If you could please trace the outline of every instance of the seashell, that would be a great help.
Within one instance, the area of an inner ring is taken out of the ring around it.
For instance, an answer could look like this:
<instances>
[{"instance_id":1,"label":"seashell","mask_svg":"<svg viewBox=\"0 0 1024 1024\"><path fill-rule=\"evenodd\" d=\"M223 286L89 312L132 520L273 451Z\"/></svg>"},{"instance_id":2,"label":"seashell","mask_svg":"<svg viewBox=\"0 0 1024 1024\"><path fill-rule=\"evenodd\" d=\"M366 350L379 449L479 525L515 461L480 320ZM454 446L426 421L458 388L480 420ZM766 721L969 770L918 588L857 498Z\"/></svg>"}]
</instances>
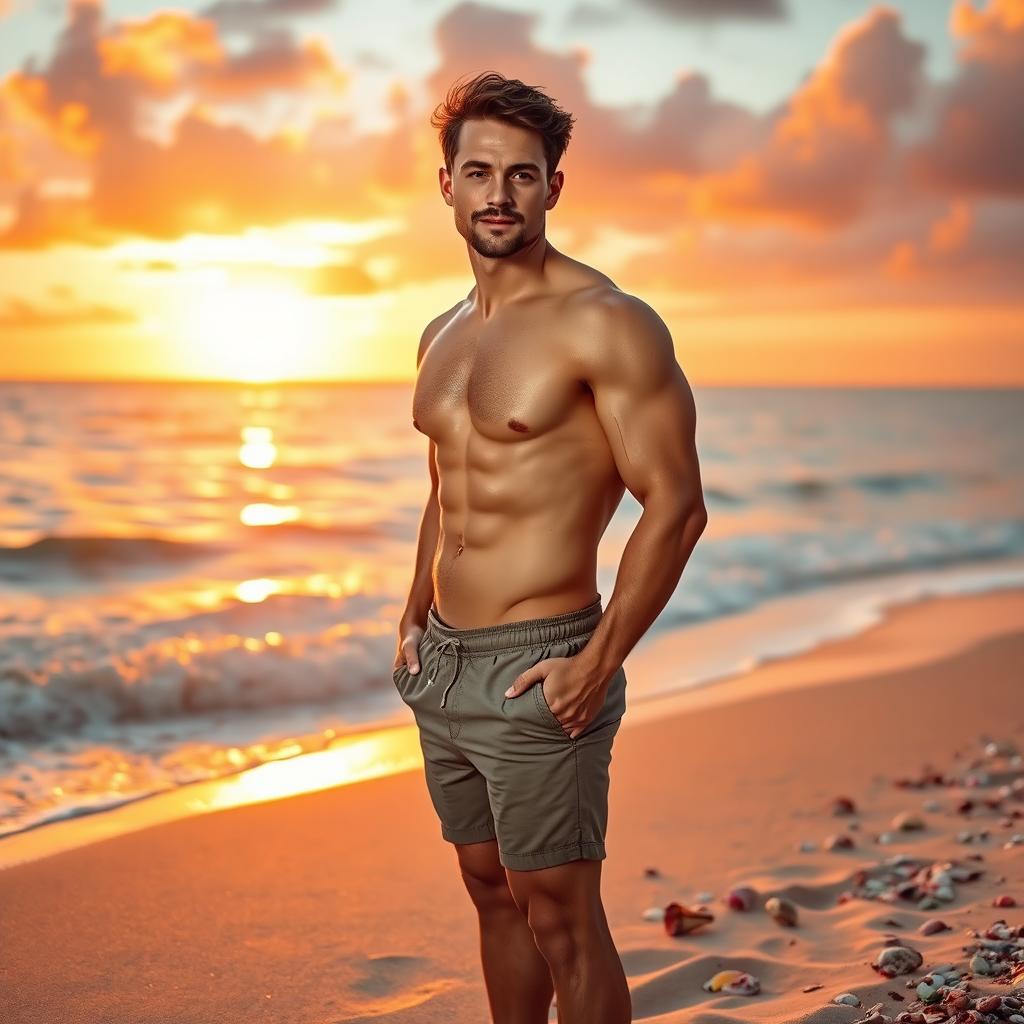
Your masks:
<instances>
[{"instance_id":1,"label":"seashell","mask_svg":"<svg viewBox=\"0 0 1024 1024\"><path fill-rule=\"evenodd\" d=\"M664 908L664 922L667 934L671 936L676 936L689 933L709 923L714 920L713 915L704 908L696 909L672 901Z\"/></svg>"},{"instance_id":2,"label":"seashell","mask_svg":"<svg viewBox=\"0 0 1024 1024\"><path fill-rule=\"evenodd\" d=\"M852 837L845 833L837 833L829 836L825 841L825 849L829 850L842 849L849 849L854 847L854 843Z\"/></svg>"},{"instance_id":3,"label":"seashell","mask_svg":"<svg viewBox=\"0 0 1024 1024\"><path fill-rule=\"evenodd\" d=\"M663 922L665 912L663 907L651 907L643 911L642 916L644 920L652 921Z\"/></svg>"},{"instance_id":4,"label":"seashell","mask_svg":"<svg viewBox=\"0 0 1024 1024\"><path fill-rule=\"evenodd\" d=\"M922 935L929 935L946 930L952 930L950 926L940 919L936 918L932 918L919 925L918 932Z\"/></svg>"},{"instance_id":5,"label":"seashell","mask_svg":"<svg viewBox=\"0 0 1024 1024\"><path fill-rule=\"evenodd\" d=\"M701 986L706 991L718 991L729 994L753 995L760 992L760 985L757 978L745 972L730 969L718 972Z\"/></svg>"},{"instance_id":6,"label":"seashell","mask_svg":"<svg viewBox=\"0 0 1024 1024\"><path fill-rule=\"evenodd\" d=\"M856 814L856 809L853 800L845 796L840 796L835 798L832 804L832 814L838 816Z\"/></svg>"},{"instance_id":7,"label":"seashell","mask_svg":"<svg viewBox=\"0 0 1024 1024\"><path fill-rule=\"evenodd\" d=\"M892 977L913 972L923 963L923 957L919 952L907 946L897 945L883 948L871 965L877 972L887 977Z\"/></svg>"},{"instance_id":8,"label":"seashell","mask_svg":"<svg viewBox=\"0 0 1024 1024\"><path fill-rule=\"evenodd\" d=\"M842 1004L856 1006L860 1006L862 1001L854 994L848 992L837 995L833 998L832 1002L836 1004Z\"/></svg>"},{"instance_id":9,"label":"seashell","mask_svg":"<svg viewBox=\"0 0 1024 1024\"><path fill-rule=\"evenodd\" d=\"M798 913L796 905L786 898L780 897L771 897L765 902L764 909L779 924L791 927L797 924Z\"/></svg>"},{"instance_id":10,"label":"seashell","mask_svg":"<svg viewBox=\"0 0 1024 1024\"><path fill-rule=\"evenodd\" d=\"M747 886L740 886L729 891L726 900L727 904L731 909L738 910L747 911L753 908L758 897L758 893L754 888Z\"/></svg>"},{"instance_id":11,"label":"seashell","mask_svg":"<svg viewBox=\"0 0 1024 1024\"><path fill-rule=\"evenodd\" d=\"M911 831L924 829L926 825L922 818L911 812L905 811L895 816L892 820L891 827L899 831Z\"/></svg>"},{"instance_id":12,"label":"seashell","mask_svg":"<svg viewBox=\"0 0 1024 1024\"><path fill-rule=\"evenodd\" d=\"M1016 902L1013 896L1008 894L1001 894L993 900L992 905L996 907L1011 907L1016 906Z\"/></svg>"}]
</instances>

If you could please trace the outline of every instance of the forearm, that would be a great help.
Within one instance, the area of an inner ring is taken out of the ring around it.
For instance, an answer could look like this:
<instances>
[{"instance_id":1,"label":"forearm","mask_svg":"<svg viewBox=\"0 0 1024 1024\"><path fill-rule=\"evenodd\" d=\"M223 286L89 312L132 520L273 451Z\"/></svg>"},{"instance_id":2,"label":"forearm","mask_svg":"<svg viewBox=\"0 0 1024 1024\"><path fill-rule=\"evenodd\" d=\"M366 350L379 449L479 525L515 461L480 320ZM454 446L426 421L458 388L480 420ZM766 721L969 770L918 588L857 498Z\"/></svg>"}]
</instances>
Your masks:
<instances>
[{"instance_id":1,"label":"forearm","mask_svg":"<svg viewBox=\"0 0 1024 1024\"><path fill-rule=\"evenodd\" d=\"M407 625L426 626L428 610L434 598L433 567L440 531L440 512L436 489L431 493L424 510L419 529L414 575L407 601L400 623L403 631Z\"/></svg>"},{"instance_id":2,"label":"forearm","mask_svg":"<svg viewBox=\"0 0 1024 1024\"><path fill-rule=\"evenodd\" d=\"M577 656L581 666L605 685L621 666L628 654L657 617L674 591L685 566L707 522L706 511L701 503L687 510L660 509L648 504L624 549L612 594L590 640Z\"/></svg>"}]
</instances>

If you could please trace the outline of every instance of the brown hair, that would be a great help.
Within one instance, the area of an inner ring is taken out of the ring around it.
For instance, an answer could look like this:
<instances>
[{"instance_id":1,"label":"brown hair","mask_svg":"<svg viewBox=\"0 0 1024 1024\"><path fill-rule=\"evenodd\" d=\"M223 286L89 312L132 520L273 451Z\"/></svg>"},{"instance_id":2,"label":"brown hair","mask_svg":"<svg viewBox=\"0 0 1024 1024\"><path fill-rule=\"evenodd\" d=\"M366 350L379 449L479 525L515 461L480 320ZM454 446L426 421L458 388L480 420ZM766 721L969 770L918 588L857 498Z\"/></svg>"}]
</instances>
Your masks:
<instances>
[{"instance_id":1,"label":"brown hair","mask_svg":"<svg viewBox=\"0 0 1024 1024\"><path fill-rule=\"evenodd\" d=\"M431 125L438 129L446 168L451 173L458 146L460 129L464 121L471 118L493 118L533 130L541 135L549 179L554 172L568 144L575 117L559 108L549 96L517 79L509 79L497 72L483 72L467 82L457 82L449 90L443 102L436 107L431 117Z\"/></svg>"}]
</instances>

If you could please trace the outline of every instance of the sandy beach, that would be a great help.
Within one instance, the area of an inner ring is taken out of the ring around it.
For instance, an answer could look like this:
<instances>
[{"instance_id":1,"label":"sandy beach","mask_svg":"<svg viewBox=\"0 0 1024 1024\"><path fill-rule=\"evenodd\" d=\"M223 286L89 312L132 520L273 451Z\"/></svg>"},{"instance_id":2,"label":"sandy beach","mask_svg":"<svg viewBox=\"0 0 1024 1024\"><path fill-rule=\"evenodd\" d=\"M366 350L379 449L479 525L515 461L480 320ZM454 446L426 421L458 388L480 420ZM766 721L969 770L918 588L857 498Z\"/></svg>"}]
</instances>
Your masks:
<instances>
[{"instance_id":1,"label":"sandy beach","mask_svg":"<svg viewBox=\"0 0 1024 1024\"><path fill-rule=\"evenodd\" d=\"M1001 919L1013 930L1024 926L1024 846L1011 844L1024 830L1024 770L1019 757L986 755L986 742L1024 744L1024 590L927 600L895 609L861 636L843 639L626 717L615 744L603 892L608 918L629 979L634 1019L663 1022L788 1021L854 1022L878 1004L886 1017L922 1008L913 987L934 967L951 964L970 977L971 995L1024 991L1024 953L998 977L967 967L980 933ZM4 946L0 1017L4 1024L176 1022L483 1022L489 1018L480 968L476 916L459 876L454 848L441 839L420 769L161 824L0 871ZM925 866L954 864L953 898L921 910L916 899L867 893L867 880L900 854ZM673 901L710 910L714 920L690 934L669 936L662 920L643 915ZM887 979L870 966L891 938L922 953L923 963L910 973ZM725 968L748 972L760 981L757 995L705 991L703 984ZM795 928L777 923L762 907L771 895L790 900L799 915ZM757 890L752 910L731 910L724 897L739 885ZM1020 1011L1002 1004L974 1019L1007 1020ZM852 800L857 813L837 817L833 804L840 796ZM936 917L950 929L922 936L918 926ZM906 811L925 827L903 830L893 822ZM827 850L826 839L844 832L853 847ZM860 998L860 1006L831 1003L846 991ZM1012 896L1016 906L992 905L999 896Z\"/></svg>"}]
</instances>

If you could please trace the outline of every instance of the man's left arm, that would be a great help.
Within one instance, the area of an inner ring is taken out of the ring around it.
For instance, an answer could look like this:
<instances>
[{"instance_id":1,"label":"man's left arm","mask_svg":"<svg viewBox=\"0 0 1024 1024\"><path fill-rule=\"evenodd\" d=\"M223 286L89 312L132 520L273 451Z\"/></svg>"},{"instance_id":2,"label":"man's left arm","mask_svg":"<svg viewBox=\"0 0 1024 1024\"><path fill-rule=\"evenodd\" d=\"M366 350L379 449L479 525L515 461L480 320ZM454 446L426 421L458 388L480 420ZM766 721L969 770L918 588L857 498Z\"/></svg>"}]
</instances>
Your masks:
<instances>
[{"instance_id":1,"label":"man's left arm","mask_svg":"<svg viewBox=\"0 0 1024 1024\"><path fill-rule=\"evenodd\" d=\"M645 509L623 550L614 589L590 641L574 658L588 677L606 685L667 603L707 522L696 449L696 412L692 391L676 358L671 334L658 314L639 298L618 291L601 301L600 327L588 340L582 357L583 378L592 392L596 412L624 484Z\"/></svg>"}]
</instances>

